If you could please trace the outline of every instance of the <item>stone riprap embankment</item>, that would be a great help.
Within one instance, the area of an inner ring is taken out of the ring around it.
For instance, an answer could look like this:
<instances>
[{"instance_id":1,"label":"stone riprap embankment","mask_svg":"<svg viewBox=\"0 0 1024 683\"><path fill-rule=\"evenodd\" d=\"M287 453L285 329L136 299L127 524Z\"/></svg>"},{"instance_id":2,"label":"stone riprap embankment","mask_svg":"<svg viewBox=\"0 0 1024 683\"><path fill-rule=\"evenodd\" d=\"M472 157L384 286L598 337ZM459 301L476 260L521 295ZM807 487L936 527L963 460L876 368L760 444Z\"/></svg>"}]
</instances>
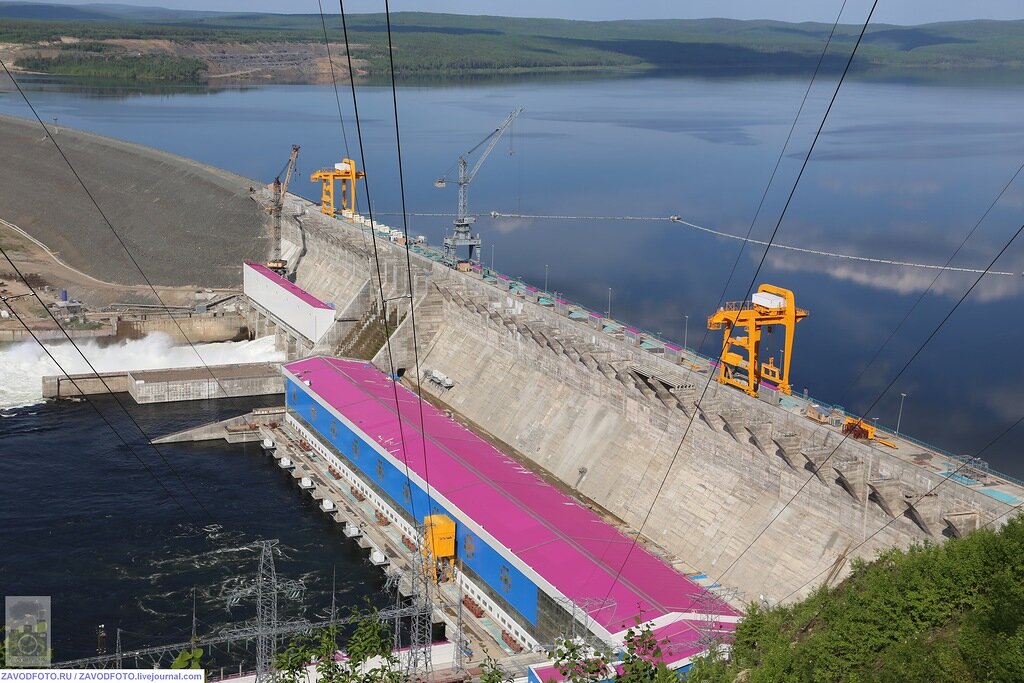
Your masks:
<instances>
[{"instance_id":1,"label":"stone riprap embankment","mask_svg":"<svg viewBox=\"0 0 1024 683\"><path fill-rule=\"evenodd\" d=\"M240 287L242 260L264 258L269 248L265 215L250 197L249 189L258 182L152 148L58 126L54 137L133 256L153 285L223 288ZM102 280L130 285L145 284L141 275L37 121L0 115L0 216L44 243L70 266Z\"/></svg>"}]
</instances>

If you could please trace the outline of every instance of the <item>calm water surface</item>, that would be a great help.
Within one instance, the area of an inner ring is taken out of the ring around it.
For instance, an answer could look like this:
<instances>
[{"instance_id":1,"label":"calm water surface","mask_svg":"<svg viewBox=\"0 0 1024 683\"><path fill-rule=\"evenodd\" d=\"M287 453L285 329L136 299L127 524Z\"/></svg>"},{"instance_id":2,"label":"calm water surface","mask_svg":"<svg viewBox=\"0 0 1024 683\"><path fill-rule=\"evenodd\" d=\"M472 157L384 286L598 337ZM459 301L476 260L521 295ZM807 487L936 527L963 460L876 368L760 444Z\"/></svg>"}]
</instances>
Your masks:
<instances>
[{"instance_id":1,"label":"calm water surface","mask_svg":"<svg viewBox=\"0 0 1024 683\"><path fill-rule=\"evenodd\" d=\"M680 217L701 225L742 235L747 230L803 95L806 81L642 80L409 88L398 91L408 209L417 213L451 212L456 188L436 189L432 183L519 105L527 109L482 168L470 191L470 210L548 215ZM892 332L936 276L932 270L865 264L770 249L757 280L791 288L810 315L798 328L793 371L794 385L825 401L878 417L881 423L895 426L901 393L907 393L901 430L954 452L975 454L1024 413L1021 366L1012 353L1024 333L1021 306L1024 245L1014 243L994 267L1018 276L988 276L885 395L881 393L976 277L944 273L897 333ZM851 82L846 83L775 239L776 243L902 261L943 264L1024 160L1024 89ZM543 286L546 268L549 288L600 311L612 289L612 315L714 354L719 339L705 336L703 323L720 301L743 298L764 251L664 221L482 219L485 263ZM42 517L16 516L36 526L30 563L44 577L36 585L19 572L17 590L100 596L88 566L109 552L159 570L160 558L197 555L222 547L179 519L128 460L112 471L101 464L115 445L85 409L45 407L35 416L17 418L28 432L0 446L0 465L15 472L0 479L5 501L13 494ZM350 99L341 91L346 120L343 136L331 87L293 86L231 91L132 95L36 86L29 93L44 119L158 147L268 182L282 169L292 143L302 145L296 193L317 197L308 172L358 152ZM225 530L234 546L246 538L276 535L296 547L297 569L325 577L344 551L322 521L263 460L228 448L176 450L236 527ZM398 186L390 89L358 88L372 202L381 219L400 226ZM832 90L814 89L752 236L768 240ZM1014 184L957 257L954 265L984 268L1024 219L1024 183ZM119 587L107 621L148 608L147 572L133 572ZM994 467L1024 478L1018 430L981 453ZM438 244L450 218L413 216L410 229ZM111 489L109 497L90 492L87 506L66 501L96 479ZM28 116L17 94L2 93L0 112ZM42 472L27 474L11 457L32 451ZM151 506L129 504L114 492L134 487ZM179 599L188 585L159 586Z\"/></svg>"}]
</instances>

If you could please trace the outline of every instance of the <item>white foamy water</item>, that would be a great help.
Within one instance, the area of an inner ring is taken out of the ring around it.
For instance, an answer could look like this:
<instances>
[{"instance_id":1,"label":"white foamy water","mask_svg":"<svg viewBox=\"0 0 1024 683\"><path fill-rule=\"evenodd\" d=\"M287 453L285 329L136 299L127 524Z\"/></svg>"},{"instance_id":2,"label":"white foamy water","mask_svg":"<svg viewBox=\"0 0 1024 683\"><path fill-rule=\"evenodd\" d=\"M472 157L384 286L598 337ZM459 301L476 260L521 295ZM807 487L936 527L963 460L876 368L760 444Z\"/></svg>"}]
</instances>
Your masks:
<instances>
[{"instance_id":1,"label":"white foamy water","mask_svg":"<svg viewBox=\"0 0 1024 683\"><path fill-rule=\"evenodd\" d=\"M78 347L97 371L106 372L129 370L155 369L284 360L284 354L274 350L274 337L265 337L251 341L198 344L193 347L172 345L170 336L157 332L138 340L131 340L103 347L93 341L79 342ZM43 376L61 374L61 367L67 374L87 373L92 371L82 356L70 343L47 343L47 348L60 365L60 369L35 341L25 341L0 350L0 409L31 405L42 401L41 380Z\"/></svg>"}]
</instances>

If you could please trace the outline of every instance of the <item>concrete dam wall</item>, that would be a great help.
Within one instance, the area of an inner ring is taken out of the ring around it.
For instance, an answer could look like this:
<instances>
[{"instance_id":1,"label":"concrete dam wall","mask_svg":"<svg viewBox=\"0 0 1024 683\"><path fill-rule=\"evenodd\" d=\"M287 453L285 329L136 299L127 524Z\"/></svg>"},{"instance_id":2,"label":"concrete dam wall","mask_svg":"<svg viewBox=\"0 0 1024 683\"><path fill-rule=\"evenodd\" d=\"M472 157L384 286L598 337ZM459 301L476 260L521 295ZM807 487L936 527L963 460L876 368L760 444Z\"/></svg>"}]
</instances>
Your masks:
<instances>
[{"instance_id":1,"label":"concrete dam wall","mask_svg":"<svg viewBox=\"0 0 1024 683\"><path fill-rule=\"evenodd\" d=\"M909 445L896 452L843 437L839 430L711 382L699 405L694 405L709 377L615 337L470 274L459 273L418 255L413 256L413 293L406 298L405 249L379 238L384 294L398 307L414 301L421 370L436 369L454 381L450 389L425 380L422 389L530 463L546 471L635 530L653 510L644 529L645 540L681 569L698 571L740 589L745 600L798 598L826 576L835 579L847 573L851 556L871 558L881 549L965 533L1005 513L1011 505L951 480L931 495L923 495L945 478L938 468L921 465L934 456ZM316 296L332 296L339 310L368 307L367 284L377 287L366 228L316 215L314 206L297 202L306 248L297 276ZM393 334L391 350L396 367L413 368L411 318L406 316ZM390 372L388 355L382 348L373 362ZM297 223L285 227L285 235L298 244ZM855 548L890 521L887 529Z\"/></svg>"}]
</instances>

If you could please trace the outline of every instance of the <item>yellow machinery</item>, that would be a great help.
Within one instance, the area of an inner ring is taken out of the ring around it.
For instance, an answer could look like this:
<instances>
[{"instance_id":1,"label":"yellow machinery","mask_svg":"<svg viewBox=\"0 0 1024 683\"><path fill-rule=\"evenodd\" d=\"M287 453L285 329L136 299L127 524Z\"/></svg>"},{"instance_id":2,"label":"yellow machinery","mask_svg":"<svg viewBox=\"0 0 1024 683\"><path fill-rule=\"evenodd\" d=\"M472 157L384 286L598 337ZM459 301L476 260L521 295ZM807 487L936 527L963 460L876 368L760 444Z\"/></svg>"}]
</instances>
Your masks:
<instances>
[{"instance_id":1,"label":"yellow machinery","mask_svg":"<svg viewBox=\"0 0 1024 683\"><path fill-rule=\"evenodd\" d=\"M846 417L842 430L844 434L851 436L855 439L861 439L875 442L893 448L897 448L895 443L877 436L877 429L874 425L866 423L861 419Z\"/></svg>"},{"instance_id":2,"label":"yellow machinery","mask_svg":"<svg viewBox=\"0 0 1024 683\"><path fill-rule=\"evenodd\" d=\"M456 525L454 521L445 515L431 515L424 518L424 546L423 551L425 559L429 560L435 583L438 583L438 567L444 563L454 566L454 560L456 552Z\"/></svg>"},{"instance_id":3,"label":"yellow machinery","mask_svg":"<svg viewBox=\"0 0 1024 683\"><path fill-rule=\"evenodd\" d=\"M313 182L322 181L322 196L321 209L322 213L332 216L336 214L335 195L335 182L340 181L341 210L354 212L356 203L356 181L365 177L365 173L357 170L355 161L345 157L340 163L335 164L333 168L321 169L313 173L310 178Z\"/></svg>"},{"instance_id":4,"label":"yellow machinery","mask_svg":"<svg viewBox=\"0 0 1024 683\"><path fill-rule=\"evenodd\" d=\"M708 330L724 330L718 377L719 383L737 387L752 396L757 396L759 384L762 378L775 383L784 394L791 395L789 375L795 327L797 323L808 315L808 311L796 308L793 292L770 284L761 284L750 302L731 302L708 318ZM765 326L781 325L785 330L783 368L776 367L774 357L760 364L759 356L762 331Z\"/></svg>"}]
</instances>

